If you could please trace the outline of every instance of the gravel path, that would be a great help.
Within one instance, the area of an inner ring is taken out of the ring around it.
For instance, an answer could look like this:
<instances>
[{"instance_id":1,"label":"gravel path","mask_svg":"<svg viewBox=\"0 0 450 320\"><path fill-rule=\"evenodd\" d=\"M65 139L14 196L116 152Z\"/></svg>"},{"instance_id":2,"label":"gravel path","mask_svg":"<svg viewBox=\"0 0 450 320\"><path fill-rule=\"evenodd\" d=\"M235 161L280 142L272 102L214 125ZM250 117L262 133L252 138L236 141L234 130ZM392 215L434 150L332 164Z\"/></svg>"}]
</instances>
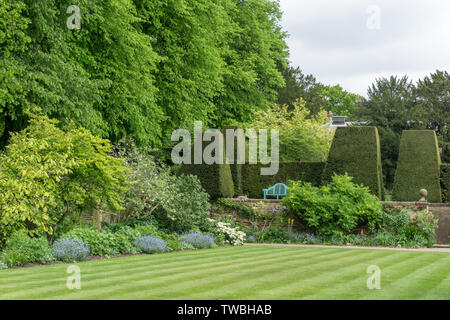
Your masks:
<instances>
[{"instance_id":1,"label":"gravel path","mask_svg":"<svg viewBox=\"0 0 450 320\"><path fill-rule=\"evenodd\" d=\"M412 248L400 248L378 247L374 247L352 246L347 246L325 245L316 245L294 244L282 244L270 243L266 244L262 243L246 243L245 246L270 246L293 247L306 247L329 248L336 248L357 249L361 249L384 250L389 250L406 251L429 252L443 252L450 253L450 248L420 248L416 249Z\"/></svg>"}]
</instances>

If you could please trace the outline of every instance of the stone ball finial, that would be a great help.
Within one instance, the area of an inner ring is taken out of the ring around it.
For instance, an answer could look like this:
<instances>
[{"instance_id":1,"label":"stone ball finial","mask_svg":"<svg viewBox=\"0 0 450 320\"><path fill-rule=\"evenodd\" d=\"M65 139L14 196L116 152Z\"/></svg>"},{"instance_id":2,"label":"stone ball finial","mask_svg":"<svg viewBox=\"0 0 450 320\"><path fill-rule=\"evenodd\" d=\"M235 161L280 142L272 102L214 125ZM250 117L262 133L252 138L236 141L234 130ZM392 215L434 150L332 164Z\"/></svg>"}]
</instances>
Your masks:
<instances>
[{"instance_id":1,"label":"stone ball finial","mask_svg":"<svg viewBox=\"0 0 450 320\"><path fill-rule=\"evenodd\" d=\"M418 201L422 202L426 202L427 201L426 198L428 194L428 191L425 189L421 189L419 192L419 193L421 197L422 198Z\"/></svg>"}]
</instances>

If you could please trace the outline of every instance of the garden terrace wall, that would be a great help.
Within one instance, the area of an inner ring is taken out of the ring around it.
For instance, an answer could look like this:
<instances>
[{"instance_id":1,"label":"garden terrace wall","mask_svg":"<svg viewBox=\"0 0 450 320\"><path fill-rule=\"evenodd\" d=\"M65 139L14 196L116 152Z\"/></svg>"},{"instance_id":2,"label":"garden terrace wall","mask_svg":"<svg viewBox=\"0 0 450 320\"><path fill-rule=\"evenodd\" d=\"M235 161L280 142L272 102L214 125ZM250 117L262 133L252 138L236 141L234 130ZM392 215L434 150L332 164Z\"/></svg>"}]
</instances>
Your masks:
<instances>
[{"instance_id":1,"label":"garden terrace wall","mask_svg":"<svg viewBox=\"0 0 450 320\"><path fill-rule=\"evenodd\" d=\"M403 132L400 145L399 157L395 177L393 189L393 201L416 201L419 197L419 189L426 189L428 192L427 201L435 203L440 203L442 199L440 181L440 169L441 163L437 137L434 131L430 130L408 130Z\"/></svg>"},{"instance_id":2,"label":"garden terrace wall","mask_svg":"<svg viewBox=\"0 0 450 320\"><path fill-rule=\"evenodd\" d=\"M427 206L429 211L431 211L438 220L438 227L436 230L436 243L439 245L450 245L450 203L446 204L438 203L430 203L426 204L418 202L406 202L393 201L389 202L381 202L385 206L389 206L393 207L397 209L406 209L410 213L411 217L413 217L422 210L423 206ZM420 205L422 208L419 208Z\"/></svg>"},{"instance_id":3,"label":"garden terrace wall","mask_svg":"<svg viewBox=\"0 0 450 320\"><path fill-rule=\"evenodd\" d=\"M324 169L322 182L325 184L329 182L334 174L347 174L353 177L353 182L364 185L369 188L372 193L382 199L384 198L384 192L379 135L376 127L370 127L357 126L353 127L341 127L337 128L329 154L328 160Z\"/></svg>"},{"instance_id":4,"label":"garden terrace wall","mask_svg":"<svg viewBox=\"0 0 450 320\"><path fill-rule=\"evenodd\" d=\"M287 184L291 180L300 180L311 183L316 186L320 186L322 173L324 167L324 163L316 162L309 163L305 162L279 162L279 169L277 174L270 176L265 176L261 175L261 168L266 166L259 164L248 164L242 165L242 188L243 194L250 198L259 199L263 197L263 189L274 185L274 184L279 182Z\"/></svg>"}]
</instances>

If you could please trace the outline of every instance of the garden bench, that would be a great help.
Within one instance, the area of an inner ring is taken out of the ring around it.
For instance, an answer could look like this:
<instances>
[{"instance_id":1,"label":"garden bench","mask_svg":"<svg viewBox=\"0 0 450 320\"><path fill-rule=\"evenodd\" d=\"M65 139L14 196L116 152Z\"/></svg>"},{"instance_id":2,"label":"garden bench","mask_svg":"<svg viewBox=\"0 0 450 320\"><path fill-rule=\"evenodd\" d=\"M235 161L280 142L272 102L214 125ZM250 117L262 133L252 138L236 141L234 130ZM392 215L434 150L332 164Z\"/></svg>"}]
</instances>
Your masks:
<instances>
[{"instance_id":1,"label":"garden bench","mask_svg":"<svg viewBox=\"0 0 450 320\"><path fill-rule=\"evenodd\" d=\"M278 200L280 198L278 197L286 196L289 189L285 184L281 183L276 183L275 185L269 188L265 189L263 189L264 197L264 199L267 199L267 196L276 196Z\"/></svg>"}]
</instances>

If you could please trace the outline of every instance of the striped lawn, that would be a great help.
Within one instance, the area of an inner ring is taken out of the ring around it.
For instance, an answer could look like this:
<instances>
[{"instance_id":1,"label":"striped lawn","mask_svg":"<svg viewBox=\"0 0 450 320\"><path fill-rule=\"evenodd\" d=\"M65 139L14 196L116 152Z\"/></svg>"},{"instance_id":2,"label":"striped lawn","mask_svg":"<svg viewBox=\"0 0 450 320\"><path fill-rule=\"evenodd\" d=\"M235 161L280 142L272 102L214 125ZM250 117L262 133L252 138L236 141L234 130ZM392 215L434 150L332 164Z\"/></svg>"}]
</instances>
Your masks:
<instances>
[{"instance_id":1,"label":"striped lawn","mask_svg":"<svg viewBox=\"0 0 450 320\"><path fill-rule=\"evenodd\" d=\"M81 270L81 290L69 290L66 286L68 265L62 264L7 270L0 270L0 299L269 299L450 299L450 253L430 252L302 247L247 246L249 247L226 247L214 249L154 255L146 255L91 261L77 264ZM366 285L369 275L365 272L370 265L377 265L381 270L381 290L369 290Z\"/></svg>"}]
</instances>

